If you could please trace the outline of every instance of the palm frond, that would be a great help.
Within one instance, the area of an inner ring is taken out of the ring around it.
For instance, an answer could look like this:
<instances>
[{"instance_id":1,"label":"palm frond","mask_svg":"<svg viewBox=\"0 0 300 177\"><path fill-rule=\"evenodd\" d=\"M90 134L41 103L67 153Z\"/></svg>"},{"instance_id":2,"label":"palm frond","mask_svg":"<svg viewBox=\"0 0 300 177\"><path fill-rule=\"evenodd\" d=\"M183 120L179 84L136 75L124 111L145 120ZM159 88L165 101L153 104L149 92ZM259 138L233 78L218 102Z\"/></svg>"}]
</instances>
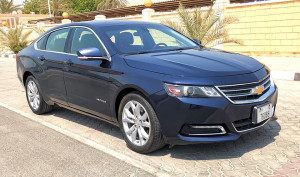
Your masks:
<instances>
[{"instance_id":1,"label":"palm frond","mask_svg":"<svg viewBox=\"0 0 300 177\"><path fill-rule=\"evenodd\" d=\"M56 16L60 15L63 12L70 10L70 6L71 2L70 0L50 0L50 7L53 15ZM43 10L48 11L48 0L41 0L40 6L40 10Z\"/></svg>"},{"instance_id":2,"label":"palm frond","mask_svg":"<svg viewBox=\"0 0 300 177\"><path fill-rule=\"evenodd\" d=\"M41 35L46 31L45 29L40 27L41 28L36 27L35 26L32 30L38 34Z\"/></svg>"},{"instance_id":3,"label":"palm frond","mask_svg":"<svg viewBox=\"0 0 300 177\"><path fill-rule=\"evenodd\" d=\"M126 6L127 2L128 4L127 0L105 0L101 1L97 6L97 9L100 10L110 9L113 8L117 8Z\"/></svg>"},{"instance_id":4,"label":"palm frond","mask_svg":"<svg viewBox=\"0 0 300 177\"><path fill-rule=\"evenodd\" d=\"M242 41L234 38L230 38L227 28L228 25L238 22L238 18L231 16L221 16L219 11L214 10L212 5L207 9L209 10L203 11L200 9L196 9L191 13L187 8L186 10L181 3L177 11L180 19L180 23L175 23L170 20L163 20L162 23L182 33L191 38L195 39L199 39L203 45L212 46L220 45L222 43L235 43L241 45Z\"/></svg>"},{"instance_id":5,"label":"palm frond","mask_svg":"<svg viewBox=\"0 0 300 177\"><path fill-rule=\"evenodd\" d=\"M3 34L7 40L7 44L6 44L14 53L18 53L20 51L24 48L27 47L28 43L29 43L28 38L32 32L32 30L29 31L24 34L23 33L23 27L17 27L14 29L9 29L9 30L6 34L4 31L0 30L1 34Z\"/></svg>"},{"instance_id":6,"label":"palm frond","mask_svg":"<svg viewBox=\"0 0 300 177\"><path fill-rule=\"evenodd\" d=\"M29 43L28 39L31 34L32 34L33 30L29 30L31 31L27 31L23 36L22 34L21 41L20 42L28 44Z\"/></svg>"},{"instance_id":7,"label":"palm frond","mask_svg":"<svg viewBox=\"0 0 300 177\"><path fill-rule=\"evenodd\" d=\"M4 14L11 13L19 8L21 7L19 5L15 5L13 4L13 0L0 0L0 13Z\"/></svg>"}]
</instances>

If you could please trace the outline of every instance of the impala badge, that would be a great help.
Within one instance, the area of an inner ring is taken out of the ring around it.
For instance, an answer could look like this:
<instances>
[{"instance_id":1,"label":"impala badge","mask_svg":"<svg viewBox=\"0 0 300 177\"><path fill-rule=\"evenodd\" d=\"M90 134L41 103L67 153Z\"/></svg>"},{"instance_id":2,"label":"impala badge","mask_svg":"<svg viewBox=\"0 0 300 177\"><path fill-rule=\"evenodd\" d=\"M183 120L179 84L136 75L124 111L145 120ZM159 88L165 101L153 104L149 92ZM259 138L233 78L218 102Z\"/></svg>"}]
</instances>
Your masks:
<instances>
[{"instance_id":1,"label":"impala badge","mask_svg":"<svg viewBox=\"0 0 300 177\"><path fill-rule=\"evenodd\" d=\"M96 98L97 101L101 102L106 104L106 101L99 98Z\"/></svg>"}]
</instances>

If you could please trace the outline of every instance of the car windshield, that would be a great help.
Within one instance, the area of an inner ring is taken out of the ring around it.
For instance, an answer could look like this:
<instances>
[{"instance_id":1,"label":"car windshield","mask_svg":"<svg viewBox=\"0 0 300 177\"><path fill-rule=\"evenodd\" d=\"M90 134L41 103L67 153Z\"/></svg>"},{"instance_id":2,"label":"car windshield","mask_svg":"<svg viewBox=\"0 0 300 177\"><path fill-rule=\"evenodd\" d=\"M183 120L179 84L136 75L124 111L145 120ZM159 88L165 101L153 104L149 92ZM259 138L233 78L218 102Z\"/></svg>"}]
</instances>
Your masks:
<instances>
[{"instance_id":1,"label":"car windshield","mask_svg":"<svg viewBox=\"0 0 300 177\"><path fill-rule=\"evenodd\" d=\"M128 54L126 55L135 54L150 53L155 52L168 51L189 49L200 48L195 42L181 34L170 28L163 25L155 24L146 25L134 25L126 26L122 25L116 26L110 26L102 29L107 37L109 38L112 45L122 54Z\"/></svg>"}]
</instances>

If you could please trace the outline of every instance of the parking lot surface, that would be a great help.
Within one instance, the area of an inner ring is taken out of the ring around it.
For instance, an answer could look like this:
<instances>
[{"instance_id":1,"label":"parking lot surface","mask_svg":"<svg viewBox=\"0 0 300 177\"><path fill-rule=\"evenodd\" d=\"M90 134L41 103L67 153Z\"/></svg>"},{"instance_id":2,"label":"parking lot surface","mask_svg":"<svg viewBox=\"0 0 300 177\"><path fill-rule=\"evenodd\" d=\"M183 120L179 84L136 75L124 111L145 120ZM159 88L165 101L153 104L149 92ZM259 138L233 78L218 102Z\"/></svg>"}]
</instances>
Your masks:
<instances>
[{"instance_id":1,"label":"parking lot surface","mask_svg":"<svg viewBox=\"0 0 300 177\"><path fill-rule=\"evenodd\" d=\"M120 160L79 142L29 119L0 106L0 176L63 176L118 176L122 177L129 176L152 176L152 175L140 169L127 164Z\"/></svg>"},{"instance_id":2,"label":"parking lot surface","mask_svg":"<svg viewBox=\"0 0 300 177\"><path fill-rule=\"evenodd\" d=\"M294 81L274 80L279 88L279 98L276 113L278 119L271 121L264 127L256 131L244 135L238 140L234 142L230 142L213 144L203 144L183 146L176 146L172 148L166 147L163 149L147 155L138 154L128 149L124 141L118 128L102 121L89 117L61 108L45 115L39 116L33 114L27 104L24 89L21 84L17 79L15 61L12 59L0 59L0 102L37 118L41 120L89 139L114 151L120 153L141 163L149 165L172 176L276 176L300 176L300 170L300 81Z\"/></svg>"}]
</instances>

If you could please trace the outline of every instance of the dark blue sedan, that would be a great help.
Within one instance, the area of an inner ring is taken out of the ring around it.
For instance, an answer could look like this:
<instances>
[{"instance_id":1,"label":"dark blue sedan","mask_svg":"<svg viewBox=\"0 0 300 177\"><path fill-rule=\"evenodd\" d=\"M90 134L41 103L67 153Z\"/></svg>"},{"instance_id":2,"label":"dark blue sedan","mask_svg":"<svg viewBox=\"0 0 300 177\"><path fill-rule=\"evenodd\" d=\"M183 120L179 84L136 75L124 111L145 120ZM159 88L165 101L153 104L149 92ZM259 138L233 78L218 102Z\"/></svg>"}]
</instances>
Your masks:
<instances>
[{"instance_id":1,"label":"dark blue sedan","mask_svg":"<svg viewBox=\"0 0 300 177\"><path fill-rule=\"evenodd\" d=\"M158 149L167 144L173 145L206 142L216 142L237 140L243 133L255 130L265 125L274 115L278 93L276 86L270 77L270 70L261 63L247 56L204 47L197 40L193 40L164 25L154 23L127 21L92 21L94 22L72 23L56 27L48 31L19 53L17 60L18 77L25 87L27 100L32 111L37 114L41 114L51 111L55 105L110 122L120 127L129 148L140 153L148 153Z\"/></svg>"}]
</instances>

